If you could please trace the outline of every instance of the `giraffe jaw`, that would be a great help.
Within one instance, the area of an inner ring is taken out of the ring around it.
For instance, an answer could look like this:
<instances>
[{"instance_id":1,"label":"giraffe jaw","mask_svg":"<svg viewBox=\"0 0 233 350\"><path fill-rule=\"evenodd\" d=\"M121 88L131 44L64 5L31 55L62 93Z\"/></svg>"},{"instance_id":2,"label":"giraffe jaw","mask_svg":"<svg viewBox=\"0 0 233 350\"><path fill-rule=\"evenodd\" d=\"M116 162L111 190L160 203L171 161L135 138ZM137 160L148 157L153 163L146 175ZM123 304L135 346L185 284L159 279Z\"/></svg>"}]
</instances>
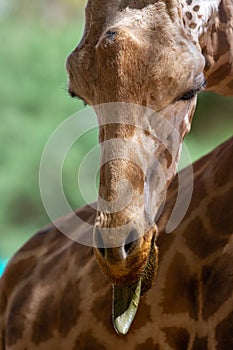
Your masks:
<instances>
[{"instance_id":1,"label":"giraffe jaw","mask_svg":"<svg viewBox=\"0 0 233 350\"><path fill-rule=\"evenodd\" d=\"M113 284L113 321L114 327L117 333L123 335L127 334L133 321L137 311L140 299L141 293L141 279L135 283L127 286L123 285L118 286Z\"/></svg>"}]
</instances>

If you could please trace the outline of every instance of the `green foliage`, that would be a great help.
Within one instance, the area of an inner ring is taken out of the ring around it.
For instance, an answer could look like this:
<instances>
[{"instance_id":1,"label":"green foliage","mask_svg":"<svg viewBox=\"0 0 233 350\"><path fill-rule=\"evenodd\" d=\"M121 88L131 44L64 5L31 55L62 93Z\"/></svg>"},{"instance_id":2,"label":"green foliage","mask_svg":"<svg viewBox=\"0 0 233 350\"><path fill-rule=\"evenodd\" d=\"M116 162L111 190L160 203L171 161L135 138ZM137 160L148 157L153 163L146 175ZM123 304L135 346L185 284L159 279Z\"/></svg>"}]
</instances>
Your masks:
<instances>
[{"instance_id":1,"label":"green foliage","mask_svg":"<svg viewBox=\"0 0 233 350\"><path fill-rule=\"evenodd\" d=\"M87 1L83 0L42 0L38 1L24 0L0 0L0 17L11 16L20 16L21 19L30 17L42 20L48 20L52 22L60 22L66 20L76 19L76 21L78 17L83 17L85 2Z\"/></svg>"},{"instance_id":2,"label":"green foliage","mask_svg":"<svg viewBox=\"0 0 233 350\"><path fill-rule=\"evenodd\" d=\"M26 239L49 220L46 215L41 202L38 181L38 173L40 160L43 149L49 137L56 127L65 119L83 107L81 102L69 98L66 91L67 85L67 78L64 66L65 59L69 53L76 45L82 33L82 24L80 20L73 21L68 18L58 23L56 19L47 21L42 17L35 17L27 6L28 2L24 1L22 5L21 14L18 18L15 13L9 17L0 21L1 58L0 63L0 97L1 115L0 138L0 164L1 168L0 177L0 220L1 224L0 239L0 256L7 257L13 253ZM198 112L194 119L193 130L186 142L191 148L191 154L193 159L197 158L232 134L232 123L230 119L232 115L233 105L232 100L209 94L203 94L200 98ZM85 203L77 190L77 165L85 154L97 141L97 131L93 131L81 140L70 153L65 163L64 177L65 191L74 209ZM26 16L27 10L31 13L31 17ZM87 174L87 188L89 175Z\"/></svg>"},{"instance_id":3,"label":"green foliage","mask_svg":"<svg viewBox=\"0 0 233 350\"><path fill-rule=\"evenodd\" d=\"M1 46L0 77L0 104L1 108L0 149L0 193L1 197L0 210L1 231L0 236L0 255L7 256L12 253L18 245L37 229L48 221L41 203L38 182L38 173L40 160L43 149L50 135L62 120L84 107L80 101L71 100L67 93L67 77L64 66L66 57L79 40L82 30L82 23L78 22L52 27L47 23L28 19L23 22L15 18L10 21L5 20L1 22L0 41L5 44ZM76 206L80 206L82 201L78 199L73 201ZM86 140L83 148L87 147L90 141ZM67 192L71 191L68 186Z\"/></svg>"}]
</instances>

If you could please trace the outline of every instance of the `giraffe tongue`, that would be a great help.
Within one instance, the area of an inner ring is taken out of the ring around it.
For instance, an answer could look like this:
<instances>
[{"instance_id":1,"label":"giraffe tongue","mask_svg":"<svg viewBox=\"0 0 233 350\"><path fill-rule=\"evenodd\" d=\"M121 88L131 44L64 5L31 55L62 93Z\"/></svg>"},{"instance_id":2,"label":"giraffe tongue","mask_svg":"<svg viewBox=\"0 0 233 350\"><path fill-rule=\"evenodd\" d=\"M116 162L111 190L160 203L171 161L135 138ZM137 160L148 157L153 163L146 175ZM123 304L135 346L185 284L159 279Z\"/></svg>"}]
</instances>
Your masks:
<instances>
[{"instance_id":1,"label":"giraffe tongue","mask_svg":"<svg viewBox=\"0 0 233 350\"><path fill-rule=\"evenodd\" d=\"M113 322L115 330L120 334L125 335L128 331L134 319L139 304L141 292L141 279L133 284L128 286L124 285L120 286L113 284Z\"/></svg>"}]
</instances>

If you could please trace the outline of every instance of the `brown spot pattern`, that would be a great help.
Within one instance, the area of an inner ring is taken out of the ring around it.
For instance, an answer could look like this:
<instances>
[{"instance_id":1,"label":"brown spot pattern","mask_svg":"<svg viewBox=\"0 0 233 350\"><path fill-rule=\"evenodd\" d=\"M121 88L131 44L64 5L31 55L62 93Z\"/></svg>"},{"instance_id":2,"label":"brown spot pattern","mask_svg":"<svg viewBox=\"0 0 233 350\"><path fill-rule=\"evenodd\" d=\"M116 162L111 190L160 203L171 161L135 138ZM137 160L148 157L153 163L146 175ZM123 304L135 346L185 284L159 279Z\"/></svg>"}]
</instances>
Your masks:
<instances>
[{"instance_id":1,"label":"brown spot pattern","mask_svg":"<svg viewBox=\"0 0 233 350\"><path fill-rule=\"evenodd\" d=\"M188 312L191 318L197 319L198 313L198 283L197 276L190 275L189 268L184 257L178 252L173 260L168 272L166 286L164 292L163 305L163 309L165 313L172 314L176 314L186 312Z\"/></svg>"},{"instance_id":2,"label":"brown spot pattern","mask_svg":"<svg viewBox=\"0 0 233 350\"><path fill-rule=\"evenodd\" d=\"M66 258L66 251L61 251L56 254L43 264L43 262L41 262L42 267L41 265L40 277L41 281L46 284L51 282L51 280L55 280L61 276L61 273L65 273L64 272L67 266L68 261Z\"/></svg>"},{"instance_id":3,"label":"brown spot pattern","mask_svg":"<svg viewBox=\"0 0 233 350\"><path fill-rule=\"evenodd\" d=\"M185 14L188 19L191 20L192 19L192 15L191 12L186 12Z\"/></svg>"},{"instance_id":4,"label":"brown spot pattern","mask_svg":"<svg viewBox=\"0 0 233 350\"><path fill-rule=\"evenodd\" d=\"M2 315L5 311L6 306L7 302L6 298L3 291L3 281L4 280L0 279L0 315Z\"/></svg>"},{"instance_id":5,"label":"brown spot pattern","mask_svg":"<svg viewBox=\"0 0 233 350\"><path fill-rule=\"evenodd\" d=\"M20 284L22 280L26 280L29 276L33 275L34 268L36 267L37 263L37 257L33 256L32 256L19 261L18 262L14 264L14 259L8 267L6 271L7 275L6 276L5 282L6 294L10 294L12 290L14 290L16 286Z\"/></svg>"},{"instance_id":6,"label":"brown spot pattern","mask_svg":"<svg viewBox=\"0 0 233 350\"><path fill-rule=\"evenodd\" d=\"M81 244L80 244L75 243L71 245L68 252L68 256L74 258L74 264L76 261L77 266L84 266L88 263L89 263L91 259L93 259L94 255L93 254L93 249L90 247L85 246Z\"/></svg>"},{"instance_id":7,"label":"brown spot pattern","mask_svg":"<svg viewBox=\"0 0 233 350\"><path fill-rule=\"evenodd\" d=\"M124 138L128 139L133 137L136 131L136 126L134 125L119 123L114 123L116 124L111 124L103 125L99 127L99 141L101 142L116 138Z\"/></svg>"},{"instance_id":8,"label":"brown spot pattern","mask_svg":"<svg viewBox=\"0 0 233 350\"><path fill-rule=\"evenodd\" d=\"M145 342L137 345L135 349L136 350L161 350L161 348L156 344L154 342L153 338L148 338Z\"/></svg>"},{"instance_id":9,"label":"brown spot pattern","mask_svg":"<svg viewBox=\"0 0 233 350\"><path fill-rule=\"evenodd\" d=\"M112 305L111 294L111 290L107 290L107 292L99 297L96 298L94 303L91 309L91 311L97 321L103 325L103 326L109 330L109 332L114 334L114 330L112 325L111 316Z\"/></svg>"},{"instance_id":10,"label":"brown spot pattern","mask_svg":"<svg viewBox=\"0 0 233 350\"><path fill-rule=\"evenodd\" d=\"M219 234L219 236L211 234L208 234L205 229L201 220L197 217L190 222L186 230L187 230L184 234L185 241L187 245L192 251L196 255L201 258L204 258L210 254L216 251L221 249L227 241L227 239L223 239Z\"/></svg>"},{"instance_id":11,"label":"brown spot pattern","mask_svg":"<svg viewBox=\"0 0 233 350\"><path fill-rule=\"evenodd\" d=\"M145 177L143 171L136 164L131 161L122 159L115 159L102 165L100 172L100 188L99 190L100 194L104 200L109 201L115 200L117 197L117 183L122 180L128 180L132 185L134 190L139 192L139 194L142 194L144 189L144 179Z\"/></svg>"},{"instance_id":12,"label":"brown spot pattern","mask_svg":"<svg viewBox=\"0 0 233 350\"><path fill-rule=\"evenodd\" d=\"M39 308L37 312L36 321L33 325L31 341L36 345L39 345L41 342L49 340L53 335L53 331L55 328L57 323L58 313L59 310L57 301L55 295L50 295L43 300L42 300Z\"/></svg>"},{"instance_id":13,"label":"brown spot pattern","mask_svg":"<svg viewBox=\"0 0 233 350\"><path fill-rule=\"evenodd\" d=\"M94 225L95 218L97 214L97 210L94 208L90 206L87 205L83 207L76 211L76 215L83 221L89 223L90 225Z\"/></svg>"},{"instance_id":14,"label":"brown spot pattern","mask_svg":"<svg viewBox=\"0 0 233 350\"><path fill-rule=\"evenodd\" d=\"M201 201L208 196L208 192L207 194L205 183L201 179L201 173L200 176L197 176L196 174L194 181L194 187L193 194L190 205L188 209L188 211L185 217L186 218L188 218L191 214L192 216L193 211L194 211L201 207L200 206ZM195 173L195 168L194 171Z\"/></svg>"},{"instance_id":15,"label":"brown spot pattern","mask_svg":"<svg viewBox=\"0 0 233 350\"><path fill-rule=\"evenodd\" d=\"M5 349L5 333L2 329L1 332L0 336L1 334L0 345L1 349Z\"/></svg>"},{"instance_id":16,"label":"brown spot pattern","mask_svg":"<svg viewBox=\"0 0 233 350\"><path fill-rule=\"evenodd\" d=\"M167 328L163 329L164 334L165 333L167 341L170 347L174 350L184 350L188 349L189 339L189 333L184 329L183 328L171 327L172 328Z\"/></svg>"},{"instance_id":17,"label":"brown spot pattern","mask_svg":"<svg viewBox=\"0 0 233 350\"><path fill-rule=\"evenodd\" d=\"M233 81L232 81L226 86L230 89L228 90L233 90Z\"/></svg>"},{"instance_id":18,"label":"brown spot pattern","mask_svg":"<svg viewBox=\"0 0 233 350\"><path fill-rule=\"evenodd\" d=\"M205 45L202 49L202 53L205 58L205 71L207 71L211 68L211 64L210 60L208 56L208 51L206 46Z\"/></svg>"},{"instance_id":19,"label":"brown spot pattern","mask_svg":"<svg viewBox=\"0 0 233 350\"><path fill-rule=\"evenodd\" d=\"M208 86L209 88L215 85L218 85L230 75L232 67L232 63L225 63L225 64L221 66L212 73L208 78Z\"/></svg>"},{"instance_id":20,"label":"brown spot pattern","mask_svg":"<svg viewBox=\"0 0 233 350\"><path fill-rule=\"evenodd\" d=\"M225 53L229 52L230 48L230 44L228 40L227 39L226 33L222 31L218 30L217 33L217 40L216 51L214 55L214 59L216 63Z\"/></svg>"},{"instance_id":21,"label":"brown spot pattern","mask_svg":"<svg viewBox=\"0 0 233 350\"><path fill-rule=\"evenodd\" d=\"M165 234L164 234L165 232L164 231L167 223L167 219L164 223L160 221L164 220L162 216L157 223L158 225L159 231L160 233L158 237L157 243L159 250L159 255L160 265L162 262L163 257L166 256L166 253L170 247L172 245L175 238L175 233Z\"/></svg>"},{"instance_id":22,"label":"brown spot pattern","mask_svg":"<svg viewBox=\"0 0 233 350\"><path fill-rule=\"evenodd\" d=\"M217 326L216 330L217 350L228 350L233 349L233 311L232 311L229 316L225 319Z\"/></svg>"},{"instance_id":23,"label":"brown spot pattern","mask_svg":"<svg viewBox=\"0 0 233 350\"><path fill-rule=\"evenodd\" d=\"M215 158L218 165L214 172L215 176L215 181L216 185L220 186L224 186L227 183L231 182L232 178L233 170L232 156L233 152L233 138L232 138L227 141L227 142L220 146L219 151L217 153Z\"/></svg>"},{"instance_id":24,"label":"brown spot pattern","mask_svg":"<svg viewBox=\"0 0 233 350\"><path fill-rule=\"evenodd\" d=\"M82 333L77 339L75 344L73 348L73 350L107 350L107 348L96 339L91 333L91 331L87 331L86 333Z\"/></svg>"},{"instance_id":25,"label":"brown spot pattern","mask_svg":"<svg viewBox=\"0 0 233 350\"><path fill-rule=\"evenodd\" d=\"M78 282L74 283L70 282L68 282L65 287L61 292L61 299L59 305L59 310L60 316L59 320L58 329L59 333L64 337L67 335L71 328L73 328L76 323L80 315L80 308L79 310L80 300L79 286Z\"/></svg>"},{"instance_id":26,"label":"brown spot pattern","mask_svg":"<svg viewBox=\"0 0 233 350\"><path fill-rule=\"evenodd\" d=\"M186 2L189 6L190 5L192 4L192 0L186 0Z\"/></svg>"},{"instance_id":27,"label":"brown spot pattern","mask_svg":"<svg viewBox=\"0 0 233 350\"><path fill-rule=\"evenodd\" d=\"M199 5L195 5L193 8L194 11L197 12L199 11L200 7Z\"/></svg>"},{"instance_id":28,"label":"brown spot pattern","mask_svg":"<svg viewBox=\"0 0 233 350\"><path fill-rule=\"evenodd\" d=\"M227 23L228 21L228 17L224 7L224 1L221 1L221 2L219 6L218 12L220 20L223 23Z\"/></svg>"},{"instance_id":29,"label":"brown spot pattern","mask_svg":"<svg viewBox=\"0 0 233 350\"><path fill-rule=\"evenodd\" d=\"M212 234L214 234L216 238L219 237L219 241L222 241L222 243L226 243L226 241L233 232L233 207L232 203L233 193L233 187L232 190L227 192L224 196L214 198L213 200L209 205L207 209L207 214L210 219L211 229Z\"/></svg>"},{"instance_id":30,"label":"brown spot pattern","mask_svg":"<svg viewBox=\"0 0 233 350\"><path fill-rule=\"evenodd\" d=\"M225 301L229 298L232 293L233 287L233 265L232 263L233 259L233 255L224 254L226 255L221 255L219 259L214 262L209 266L205 266L202 271L203 291L203 318L206 320L218 310Z\"/></svg>"},{"instance_id":31,"label":"brown spot pattern","mask_svg":"<svg viewBox=\"0 0 233 350\"><path fill-rule=\"evenodd\" d=\"M207 350L207 338L195 338L193 345L192 350Z\"/></svg>"},{"instance_id":32,"label":"brown spot pattern","mask_svg":"<svg viewBox=\"0 0 233 350\"><path fill-rule=\"evenodd\" d=\"M151 307L147 304L146 303L143 298L142 298L139 305L139 309L136 315L135 321L133 324L133 330L137 330L142 328L144 327L146 328L147 323L152 321L151 316Z\"/></svg>"},{"instance_id":33,"label":"brown spot pattern","mask_svg":"<svg viewBox=\"0 0 233 350\"><path fill-rule=\"evenodd\" d=\"M53 226L49 226L41 230L30 239L25 244L22 248L22 249L24 252L31 251L35 249L38 249L43 243L45 239L50 232L51 228L53 231Z\"/></svg>"},{"instance_id":34,"label":"brown spot pattern","mask_svg":"<svg viewBox=\"0 0 233 350\"><path fill-rule=\"evenodd\" d=\"M195 29L197 26L197 24L193 22L190 24L190 28Z\"/></svg>"},{"instance_id":35,"label":"brown spot pattern","mask_svg":"<svg viewBox=\"0 0 233 350\"><path fill-rule=\"evenodd\" d=\"M93 265L91 270L88 273L91 278L90 280L91 284L91 288L93 292L94 293L96 293L98 291L99 291L105 287L107 283L106 278L105 279L99 268L97 265L96 261L93 261ZM111 294L110 290L109 293Z\"/></svg>"},{"instance_id":36,"label":"brown spot pattern","mask_svg":"<svg viewBox=\"0 0 233 350\"><path fill-rule=\"evenodd\" d=\"M6 341L6 347L10 347L16 344L19 339L22 339L23 333L25 329L26 325L26 320L25 315L28 315L29 302L31 295L32 285L29 283L20 288L13 301L9 311L8 316L6 328L7 328Z\"/></svg>"},{"instance_id":37,"label":"brown spot pattern","mask_svg":"<svg viewBox=\"0 0 233 350\"><path fill-rule=\"evenodd\" d=\"M65 337L73 326L75 325L80 314L79 307L80 302L80 298L78 288L78 284L74 283L68 282L63 289L58 289L57 294L50 294L42 299L40 305L37 312L36 321L33 326L32 335L32 342L36 345L40 344L40 343L50 339L53 335L53 332L56 328L61 336Z\"/></svg>"},{"instance_id":38,"label":"brown spot pattern","mask_svg":"<svg viewBox=\"0 0 233 350\"><path fill-rule=\"evenodd\" d=\"M70 241L65 235L60 233L59 231L55 231L55 233L56 233L54 237L50 242L46 244L47 246L47 250L44 254L43 258L50 258L53 253L54 255L54 252L60 253L58 252L64 250L65 245L66 247L69 246L70 242Z\"/></svg>"},{"instance_id":39,"label":"brown spot pattern","mask_svg":"<svg viewBox=\"0 0 233 350\"><path fill-rule=\"evenodd\" d=\"M167 168L169 168L171 166L172 162L172 156L170 152L169 153L168 149L165 149L165 157L167 161Z\"/></svg>"}]
</instances>

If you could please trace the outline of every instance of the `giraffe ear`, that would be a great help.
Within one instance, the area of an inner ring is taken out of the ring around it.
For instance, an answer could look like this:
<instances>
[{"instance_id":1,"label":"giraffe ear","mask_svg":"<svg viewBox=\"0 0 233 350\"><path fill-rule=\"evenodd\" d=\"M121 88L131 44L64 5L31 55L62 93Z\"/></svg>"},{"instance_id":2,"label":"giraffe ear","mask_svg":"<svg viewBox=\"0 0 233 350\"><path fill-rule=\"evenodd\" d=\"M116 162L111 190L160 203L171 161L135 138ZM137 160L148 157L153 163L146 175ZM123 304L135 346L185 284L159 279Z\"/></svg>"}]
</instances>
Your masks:
<instances>
[{"instance_id":1,"label":"giraffe ear","mask_svg":"<svg viewBox=\"0 0 233 350\"><path fill-rule=\"evenodd\" d=\"M138 308L141 292L141 278L139 281L133 284L129 285L113 285L113 316L112 314L114 327L117 333L124 335L128 332L133 321Z\"/></svg>"}]
</instances>

